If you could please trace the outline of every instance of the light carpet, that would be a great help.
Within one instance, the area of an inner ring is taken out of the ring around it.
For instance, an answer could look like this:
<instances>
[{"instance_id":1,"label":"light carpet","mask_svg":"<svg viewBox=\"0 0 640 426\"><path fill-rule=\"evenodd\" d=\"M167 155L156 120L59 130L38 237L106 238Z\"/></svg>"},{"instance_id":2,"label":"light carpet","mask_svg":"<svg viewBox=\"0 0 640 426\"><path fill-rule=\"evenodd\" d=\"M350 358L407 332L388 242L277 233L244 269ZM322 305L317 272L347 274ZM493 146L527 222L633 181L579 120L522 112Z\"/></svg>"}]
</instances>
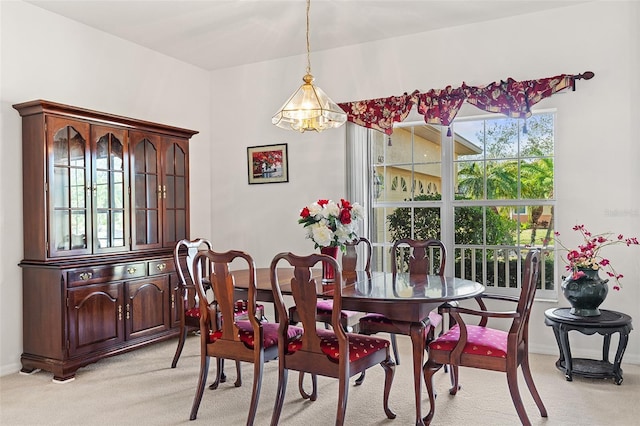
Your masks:
<instances>
[{"instance_id":1,"label":"light carpet","mask_svg":"<svg viewBox=\"0 0 640 426\"><path fill-rule=\"evenodd\" d=\"M12 374L0 378L0 424L5 425L194 425L200 424L231 425L245 425L253 375L252 364L243 364L241 388L234 388L235 365L228 361L225 370L229 379L215 392L206 388L197 418L193 423L188 420L197 382L199 367L199 344L197 336L190 336L176 369L170 367L177 340L155 344L139 350L102 360L79 370L74 381L63 384L52 383L52 373L40 372L30 375ZM522 396L532 425L640 425L640 366L624 364L624 383L618 387L612 380L598 380L575 377L572 383L565 381L563 374L555 368L556 357L531 354L533 377L547 409L549 418L541 418L520 373L519 380ZM455 397L448 394L449 380L447 373L439 372L434 376L438 395L433 425L516 425L520 423L510 398L505 374L464 368L460 370L462 388ZM383 370L379 367L370 368L363 386L350 386L346 418L347 425L413 425L415 420L410 339L398 335L402 364L397 366L389 404L397 414L395 421L387 419L382 408ZM337 402L337 380L319 377L319 398L314 402L303 400L297 390L297 372L290 372L285 402L280 425L334 425ZM269 425L277 384L277 361L266 363L256 425ZM423 387L423 416L428 412L428 398ZM215 365L212 361L208 384L214 379Z\"/></svg>"}]
</instances>

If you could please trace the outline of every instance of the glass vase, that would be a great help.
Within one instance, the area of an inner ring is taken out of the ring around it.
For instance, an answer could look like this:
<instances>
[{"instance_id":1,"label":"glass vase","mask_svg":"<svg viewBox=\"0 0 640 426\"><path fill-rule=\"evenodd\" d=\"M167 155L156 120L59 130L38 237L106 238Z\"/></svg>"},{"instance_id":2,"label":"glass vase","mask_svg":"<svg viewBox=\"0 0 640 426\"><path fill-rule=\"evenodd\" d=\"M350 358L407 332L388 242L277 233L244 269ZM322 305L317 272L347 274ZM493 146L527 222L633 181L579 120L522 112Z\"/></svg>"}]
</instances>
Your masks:
<instances>
[{"instance_id":1,"label":"glass vase","mask_svg":"<svg viewBox=\"0 0 640 426\"><path fill-rule=\"evenodd\" d=\"M322 260L322 280L323 284L333 283L335 280L335 270L333 266L328 262ZM337 259L339 247L321 247L320 252L325 255L331 256L332 258Z\"/></svg>"}]
</instances>

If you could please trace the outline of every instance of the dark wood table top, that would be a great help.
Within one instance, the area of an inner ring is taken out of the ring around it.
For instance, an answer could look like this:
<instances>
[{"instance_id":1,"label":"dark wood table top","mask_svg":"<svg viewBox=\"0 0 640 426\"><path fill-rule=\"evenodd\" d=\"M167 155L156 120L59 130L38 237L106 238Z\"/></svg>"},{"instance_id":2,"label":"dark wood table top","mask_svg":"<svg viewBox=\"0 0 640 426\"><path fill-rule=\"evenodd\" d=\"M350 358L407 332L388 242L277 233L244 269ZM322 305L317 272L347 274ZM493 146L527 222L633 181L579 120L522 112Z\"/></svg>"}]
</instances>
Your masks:
<instances>
[{"instance_id":1,"label":"dark wood table top","mask_svg":"<svg viewBox=\"0 0 640 426\"><path fill-rule=\"evenodd\" d=\"M443 277L436 275L429 275L420 280L410 281L407 273L399 274L394 287L392 273L373 272L368 274L361 271L343 287L342 296L343 309L365 312L378 312L386 315L391 319L409 321L420 321L432 310L446 302L472 298L482 293L485 289L483 285L474 281L452 277ZM269 268L256 268L258 293L257 297L259 301L273 302ZM278 275L282 292L287 295L290 291L289 283L294 270L290 268L278 268ZM321 273L319 269L316 276L318 294L322 296L331 297L334 290L334 285L322 285ZM233 271L237 289L245 286L248 278L248 270Z\"/></svg>"}]
</instances>

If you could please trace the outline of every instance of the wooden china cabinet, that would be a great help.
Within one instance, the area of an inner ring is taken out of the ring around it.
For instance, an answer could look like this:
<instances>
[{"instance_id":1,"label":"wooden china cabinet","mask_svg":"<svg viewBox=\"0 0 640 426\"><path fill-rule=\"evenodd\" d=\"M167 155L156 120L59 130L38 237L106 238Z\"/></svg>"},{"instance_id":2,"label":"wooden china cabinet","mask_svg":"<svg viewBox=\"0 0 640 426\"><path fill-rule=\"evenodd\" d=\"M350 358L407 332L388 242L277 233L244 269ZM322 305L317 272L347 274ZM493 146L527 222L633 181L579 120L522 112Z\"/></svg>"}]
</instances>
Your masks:
<instances>
[{"instance_id":1,"label":"wooden china cabinet","mask_svg":"<svg viewBox=\"0 0 640 426\"><path fill-rule=\"evenodd\" d=\"M23 337L22 372L28 373L38 369L53 372L55 382L73 379L78 368L103 358L177 335L177 278L172 256L173 248L178 240L189 237L189 139L198 132L40 100L13 105L22 117L23 157L24 258L20 264L23 272Z\"/></svg>"}]
</instances>

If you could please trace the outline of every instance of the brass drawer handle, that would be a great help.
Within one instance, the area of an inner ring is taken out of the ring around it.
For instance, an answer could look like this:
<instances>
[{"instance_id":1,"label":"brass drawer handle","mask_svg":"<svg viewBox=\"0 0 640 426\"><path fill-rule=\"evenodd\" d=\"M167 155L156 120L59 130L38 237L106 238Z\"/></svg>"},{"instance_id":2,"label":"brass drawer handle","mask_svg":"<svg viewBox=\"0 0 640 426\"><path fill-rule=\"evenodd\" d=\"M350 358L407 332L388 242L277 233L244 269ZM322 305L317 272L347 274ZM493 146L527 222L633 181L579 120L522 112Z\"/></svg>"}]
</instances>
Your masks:
<instances>
[{"instance_id":1,"label":"brass drawer handle","mask_svg":"<svg viewBox=\"0 0 640 426\"><path fill-rule=\"evenodd\" d=\"M165 270L167 266L166 263L162 263L157 265L157 269L162 272L163 271Z\"/></svg>"},{"instance_id":2,"label":"brass drawer handle","mask_svg":"<svg viewBox=\"0 0 640 426\"><path fill-rule=\"evenodd\" d=\"M127 268L127 272L130 274L134 274L136 272L136 268L132 267L128 267L130 268Z\"/></svg>"},{"instance_id":3,"label":"brass drawer handle","mask_svg":"<svg viewBox=\"0 0 640 426\"><path fill-rule=\"evenodd\" d=\"M92 278L92 273L90 272L84 272L79 275L79 276L81 280L88 280Z\"/></svg>"}]
</instances>

